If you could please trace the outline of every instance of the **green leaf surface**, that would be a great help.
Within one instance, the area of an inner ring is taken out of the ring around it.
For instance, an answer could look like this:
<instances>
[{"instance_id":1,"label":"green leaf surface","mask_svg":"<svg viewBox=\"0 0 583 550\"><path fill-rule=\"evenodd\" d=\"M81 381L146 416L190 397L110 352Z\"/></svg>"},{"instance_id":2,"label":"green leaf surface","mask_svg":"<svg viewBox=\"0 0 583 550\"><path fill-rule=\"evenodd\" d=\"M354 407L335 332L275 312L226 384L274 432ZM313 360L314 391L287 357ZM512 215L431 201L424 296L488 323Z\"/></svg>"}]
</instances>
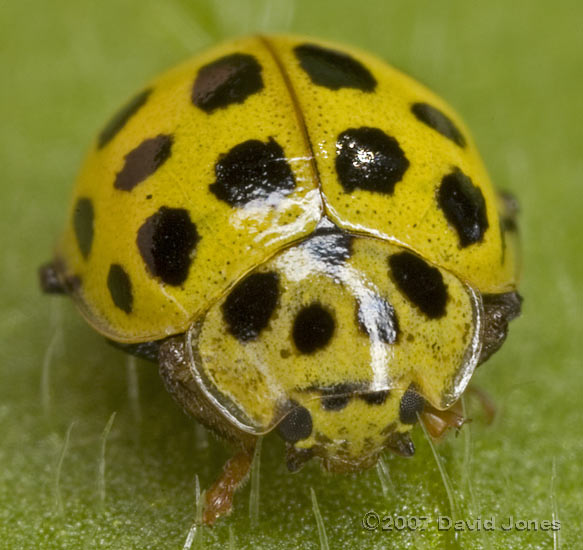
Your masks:
<instances>
[{"instance_id":1,"label":"green leaf surface","mask_svg":"<svg viewBox=\"0 0 583 550\"><path fill-rule=\"evenodd\" d=\"M582 335L583 256L581 252L583 180L581 87L583 83L583 5L575 0L508 2L345 0L334 1L128 0L74 1L13 0L0 2L0 139L2 164L0 232L2 239L0 346L0 548L14 549L349 548L572 549L582 544L583 490ZM232 516L210 529L196 526L197 494L214 480L230 450L182 414L164 390L154 366L122 355L89 329L67 300L39 294L36 267L48 258L63 224L72 183L90 140L112 111L155 74L219 39L256 30L293 32L325 37L369 49L432 87L458 109L473 131L495 183L520 197L524 258L524 315L512 324L507 344L478 372L474 380L493 397L499 414L489 426L477 402L465 401L473 421L433 450L420 427L413 432L418 454L409 460L387 455L377 469L351 475L326 475L315 461L293 476L284 469L283 444L275 437L265 437L255 479L240 493ZM426 529L365 530L361 520L367 511L409 519L427 515ZM438 516L453 516L458 519L495 518L495 530L438 530ZM501 529L510 518L531 521L527 528ZM541 530L541 521L559 519L561 531Z\"/></svg>"}]
</instances>

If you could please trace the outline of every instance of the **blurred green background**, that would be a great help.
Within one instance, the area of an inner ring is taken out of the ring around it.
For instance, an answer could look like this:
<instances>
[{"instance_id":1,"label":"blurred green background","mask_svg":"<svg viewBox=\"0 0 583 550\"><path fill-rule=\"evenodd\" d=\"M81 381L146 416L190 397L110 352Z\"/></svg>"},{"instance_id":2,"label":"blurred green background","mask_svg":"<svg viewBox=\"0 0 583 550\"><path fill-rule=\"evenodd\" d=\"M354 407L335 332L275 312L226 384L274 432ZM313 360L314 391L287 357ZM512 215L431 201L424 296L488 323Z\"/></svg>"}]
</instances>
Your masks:
<instances>
[{"instance_id":1,"label":"blurred green background","mask_svg":"<svg viewBox=\"0 0 583 550\"><path fill-rule=\"evenodd\" d=\"M583 173L581 87L583 83L583 3L569 0L517 2L418 1L200 0L52 0L0 1L0 117L2 270L0 274L0 548L9 548L255 548L495 548L575 548L583 542L583 415L581 405L583 373L581 340L583 256L580 252ZM202 489L212 482L229 453L225 446L184 416L165 393L154 366L130 359L113 349L87 327L67 300L40 296L35 268L50 256L52 246L65 221L65 211L75 174L90 140L115 109L155 74L220 39L259 30L296 32L333 39L369 49L429 85L458 109L472 130L495 182L520 197L524 258L524 315L513 323L506 346L476 375L477 384L489 392L499 409L495 422L488 426L477 403L467 401L472 423L437 447L440 462L451 482L451 500L424 433L417 427L413 435L419 452L410 460L386 456L384 475L375 469L357 475L329 476L314 463L295 475L287 474L282 458L283 446L277 437L265 439L261 457L258 518L250 518L250 485L240 493L233 515L212 529L198 530L193 541L187 537L195 519L197 475ZM451 514L452 502L456 517L539 520L560 519L560 532L535 530L439 532L436 517ZM368 532L360 522L367 510L403 516L427 515L430 520L426 531ZM313 488L327 537L320 538L309 489Z\"/></svg>"}]
</instances>

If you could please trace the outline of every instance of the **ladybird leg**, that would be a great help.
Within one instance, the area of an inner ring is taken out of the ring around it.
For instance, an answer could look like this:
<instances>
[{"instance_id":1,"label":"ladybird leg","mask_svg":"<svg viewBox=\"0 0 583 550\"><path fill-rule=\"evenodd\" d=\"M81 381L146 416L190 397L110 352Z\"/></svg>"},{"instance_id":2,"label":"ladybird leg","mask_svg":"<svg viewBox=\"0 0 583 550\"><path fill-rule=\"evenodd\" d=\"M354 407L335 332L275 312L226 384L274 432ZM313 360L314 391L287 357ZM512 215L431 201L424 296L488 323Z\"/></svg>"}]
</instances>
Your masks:
<instances>
[{"instance_id":1,"label":"ladybird leg","mask_svg":"<svg viewBox=\"0 0 583 550\"><path fill-rule=\"evenodd\" d=\"M510 220L514 224L519 213L520 207L517 199L511 192L507 191L498 191L498 196L501 207L501 212L505 220Z\"/></svg>"},{"instance_id":2,"label":"ladybird leg","mask_svg":"<svg viewBox=\"0 0 583 550\"><path fill-rule=\"evenodd\" d=\"M293 472L297 472L314 456L314 452L312 448L301 449L297 449L294 445L287 443L286 446L286 464L288 471Z\"/></svg>"},{"instance_id":3,"label":"ladybird leg","mask_svg":"<svg viewBox=\"0 0 583 550\"><path fill-rule=\"evenodd\" d=\"M184 336L176 336L161 343L158 357L160 374L168 391L187 413L194 417L201 423L235 445L238 449L234 456L227 461L220 476L206 493L206 503L202 521L209 525L213 523L221 516L231 512L235 492L247 479L251 464L257 436L241 431L223 417L217 408L212 405L201 390L193 377L188 364L188 357L185 351Z\"/></svg>"},{"instance_id":4,"label":"ladybird leg","mask_svg":"<svg viewBox=\"0 0 583 550\"><path fill-rule=\"evenodd\" d=\"M230 513L232 509L234 496L237 489L244 484L248 477L252 462L253 453L245 450L239 452L229 459L225 464L221 475L206 492L205 497L205 506L203 514L203 523L211 525L219 518Z\"/></svg>"},{"instance_id":5,"label":"ladybird leg","mask_svg":"<svg viewBox=\"0 0 583 550\"><path fill-rule=\"evenodd\" d=\"M467 394L477 398L481 405L486 417L486 423L491 424L495 418L496 412L496 405L492 399L485 390L478 388L474 386L469 386L466 391Z\"/></svg>"},{"instance_id":6,"label":"ladybird leg","mask_svg":"<svg viewBox=\"0 0 583 550\"><path fill-rule=\"evenodd\" d=\"M421 419L427 431L434 440L441 439L448 428L454 428L459 431L462 425L470 420L465 418L462 414L461 405L461 400L458 400L453 406L446 410L439 410L428 404L425 405L424 409L420 414Z\"/></svg>"},{"instance_id":7,"label":"ladybird leg","mask_svg":"<svg viewBox=\"0 0 583 550\"><path fill-rule=\"evenodd\" d=\"M41 290L45 293L58 294L66 294L66 289L59 277L55 264L52 261L41 266L38 271Z\"/></svg>"}]
</instances>

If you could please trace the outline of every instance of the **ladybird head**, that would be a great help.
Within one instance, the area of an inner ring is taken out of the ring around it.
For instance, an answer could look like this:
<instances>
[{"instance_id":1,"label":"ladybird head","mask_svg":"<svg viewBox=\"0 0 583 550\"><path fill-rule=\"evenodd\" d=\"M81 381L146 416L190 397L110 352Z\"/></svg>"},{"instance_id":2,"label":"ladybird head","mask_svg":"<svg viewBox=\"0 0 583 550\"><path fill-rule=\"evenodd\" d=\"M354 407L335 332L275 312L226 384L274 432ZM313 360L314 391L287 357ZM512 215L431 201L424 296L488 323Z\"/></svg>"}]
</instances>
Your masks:
<instances>
[{"instance_id":1,"label":"ladybird head","mask_svg":"<svg viewBox=\"0 0 583 550\"><path fill-rule=\"evenodd\" d=\"M300 392L287 404L289 411L277 426L278 433L287 443L287 465L291 472L299 469L305 461L315 456L322 458L322 464L326 470L334 472L350 472L374 466L381 451L388 449L402 456L412 456L415 450L408 433L418 419L418 414L422 412L425 402L413 387L372 390L366 388L366 384L342 383L334 386L313 388Z\"/></svg>"}]
</instances>

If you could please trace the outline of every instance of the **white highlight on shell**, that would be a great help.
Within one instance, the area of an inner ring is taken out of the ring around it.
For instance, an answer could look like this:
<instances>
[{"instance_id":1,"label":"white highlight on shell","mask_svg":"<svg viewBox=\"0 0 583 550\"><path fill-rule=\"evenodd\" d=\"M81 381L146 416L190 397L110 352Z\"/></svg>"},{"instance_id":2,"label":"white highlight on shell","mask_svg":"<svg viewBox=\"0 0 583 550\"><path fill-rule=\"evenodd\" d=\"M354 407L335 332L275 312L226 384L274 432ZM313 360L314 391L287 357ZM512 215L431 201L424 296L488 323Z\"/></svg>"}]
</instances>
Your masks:
<instances>
[{"instance_id":1,"label":"white highlight on shell","mask_svg":"<svg viewBox=\"0 0 583 550\"><path fill-rule=\"evenodd\" d=\"M380 291L372 281L362 272L347 264L340 264L323 261L315 257L306 247L299 246L290 249L274 261L274 265L289 281L298 282L307 278L311 275L325 274L347 287L350 293L358 299L366 313L365 323L370 331L370 364L373 376L370 391L376 391L390 389L393 382L389 376L388 366L394 354L391 345L382 342L375 317L373 304L377 301Z\"/></svg>"},{"instance_id":2,"label":"white highlight on shell","mask_svg":"<svg viewBox=\"0 0 583 550\"><path fill-rule=\"evenodd\" d=\"M474 329L470 345L466 351L462 363L453 377L450 389L445 392L442 397L441 407L445 409L450 407L458 400L465 390L471 379L479 360L482 348L482 328L484 315L481 295L469 286L465 285L470 299L473 311Z\"/></svg>"}]
</instances>

